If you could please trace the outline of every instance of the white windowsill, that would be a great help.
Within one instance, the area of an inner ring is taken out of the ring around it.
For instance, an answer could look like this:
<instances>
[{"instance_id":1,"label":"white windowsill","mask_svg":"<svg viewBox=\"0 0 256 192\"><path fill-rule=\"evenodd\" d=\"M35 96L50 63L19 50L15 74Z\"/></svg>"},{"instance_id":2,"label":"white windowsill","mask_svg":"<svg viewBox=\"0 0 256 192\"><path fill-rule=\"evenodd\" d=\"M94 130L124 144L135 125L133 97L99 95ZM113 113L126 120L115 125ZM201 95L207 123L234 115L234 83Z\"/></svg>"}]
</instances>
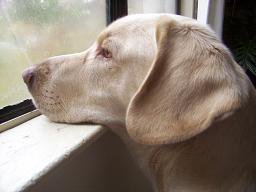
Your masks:
<instances>
[{"instance_id":1,"label":"white windowsill","mask_svg":"<svg viewBox=\"0 0 256 192\"><path fill-rule=\"evenodd\" d=\"M34 184L43 176L58 165L90 144L101 136L105 131L104 127L97 125L77 125L59 124L51 122L41 115L26 122L12 129L6 131L0 134L0 192L7 192L22 191Z\"/></svg>"}]
</instances>

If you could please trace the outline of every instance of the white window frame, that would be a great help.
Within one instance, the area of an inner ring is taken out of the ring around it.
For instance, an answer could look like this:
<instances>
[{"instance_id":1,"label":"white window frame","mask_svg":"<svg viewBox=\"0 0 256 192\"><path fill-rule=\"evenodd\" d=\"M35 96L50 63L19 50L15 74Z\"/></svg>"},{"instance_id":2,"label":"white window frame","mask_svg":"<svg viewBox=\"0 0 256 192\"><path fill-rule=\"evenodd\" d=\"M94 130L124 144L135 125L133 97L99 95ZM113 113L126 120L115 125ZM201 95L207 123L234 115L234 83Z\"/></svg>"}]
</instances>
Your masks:
<instances>
[{"instance_id":1,"label":"white window frame","mask_svg":"<svg viewBox=\"0 0 256 192\"><path fill-rule=\"evenodd\" d=\"M209 24L211 27L216 33L221 40L223 28L224 10L224 0L198 0L197 21L198 20L200 23L205 24Z\"/></svg>"}]
</instances>

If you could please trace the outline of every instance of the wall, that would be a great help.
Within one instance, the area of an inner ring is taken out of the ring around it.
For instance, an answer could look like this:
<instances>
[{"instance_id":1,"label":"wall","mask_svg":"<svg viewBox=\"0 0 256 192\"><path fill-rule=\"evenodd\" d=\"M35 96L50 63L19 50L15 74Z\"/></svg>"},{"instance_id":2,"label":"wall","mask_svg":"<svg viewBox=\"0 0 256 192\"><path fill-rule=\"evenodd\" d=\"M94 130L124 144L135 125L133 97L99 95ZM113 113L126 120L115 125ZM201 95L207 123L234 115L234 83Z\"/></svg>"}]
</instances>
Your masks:
<instances>
[{"instance_id":1,"label":"wall","mask_svg":"<svg viewBox=\"0 0 256 192\"><path fill-rule=\"evenodd\" d=\"M129 153L119 138L110 132L108 132L93 144L71 159L62 164L47 175L41 179L41 181L26 191L33 192L104 192L140 192L144 191L151 192L152 190L149 183L135 164Z\"/></svg>"}]
</instances>

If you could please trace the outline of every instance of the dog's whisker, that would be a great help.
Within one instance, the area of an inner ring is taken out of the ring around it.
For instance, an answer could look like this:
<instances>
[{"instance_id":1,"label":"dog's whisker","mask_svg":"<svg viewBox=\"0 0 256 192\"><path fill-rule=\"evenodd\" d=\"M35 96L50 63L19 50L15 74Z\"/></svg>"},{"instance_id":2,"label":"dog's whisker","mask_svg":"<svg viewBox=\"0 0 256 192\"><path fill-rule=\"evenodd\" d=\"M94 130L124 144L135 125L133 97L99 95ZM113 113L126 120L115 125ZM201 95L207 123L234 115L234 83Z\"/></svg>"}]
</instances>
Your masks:
<instances>
[{"instance_id":1,"label":"dog's whisker","mask_svg":"<svg viewBox=\"0 0 256 192\"><path fill-rule=\"evenodd\" d=\"M63 99L60 98L59 101L59 103L58 103L61 107L62 110L67 114L69 113L67 112L65 107L64 104Z\"/></svg>"}]
</instances>

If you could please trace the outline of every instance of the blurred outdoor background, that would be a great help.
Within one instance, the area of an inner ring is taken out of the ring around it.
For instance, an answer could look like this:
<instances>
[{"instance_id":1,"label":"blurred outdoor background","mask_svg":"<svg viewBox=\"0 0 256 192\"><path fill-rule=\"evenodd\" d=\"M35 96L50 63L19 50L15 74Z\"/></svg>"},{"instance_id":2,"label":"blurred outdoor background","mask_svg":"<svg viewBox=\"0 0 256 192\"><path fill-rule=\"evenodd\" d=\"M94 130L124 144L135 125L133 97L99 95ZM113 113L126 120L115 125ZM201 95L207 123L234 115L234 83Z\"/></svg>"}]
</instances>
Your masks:
<instances>
[{"instance_id":1,"label":"blurred outdoor background","mask_svg":"<svg viewBox=\"0 0 256 192\"><path fill-rule=\"evenodd\" d=\"M30 97L30 96L22 80L21 75L22 71L30 65L37 63L51 56L83 51L93 42L98 34L106 25L106 0L0 0L0 109L4 106L17 103L25 99Z\"/></svg>"}]
</instances>

